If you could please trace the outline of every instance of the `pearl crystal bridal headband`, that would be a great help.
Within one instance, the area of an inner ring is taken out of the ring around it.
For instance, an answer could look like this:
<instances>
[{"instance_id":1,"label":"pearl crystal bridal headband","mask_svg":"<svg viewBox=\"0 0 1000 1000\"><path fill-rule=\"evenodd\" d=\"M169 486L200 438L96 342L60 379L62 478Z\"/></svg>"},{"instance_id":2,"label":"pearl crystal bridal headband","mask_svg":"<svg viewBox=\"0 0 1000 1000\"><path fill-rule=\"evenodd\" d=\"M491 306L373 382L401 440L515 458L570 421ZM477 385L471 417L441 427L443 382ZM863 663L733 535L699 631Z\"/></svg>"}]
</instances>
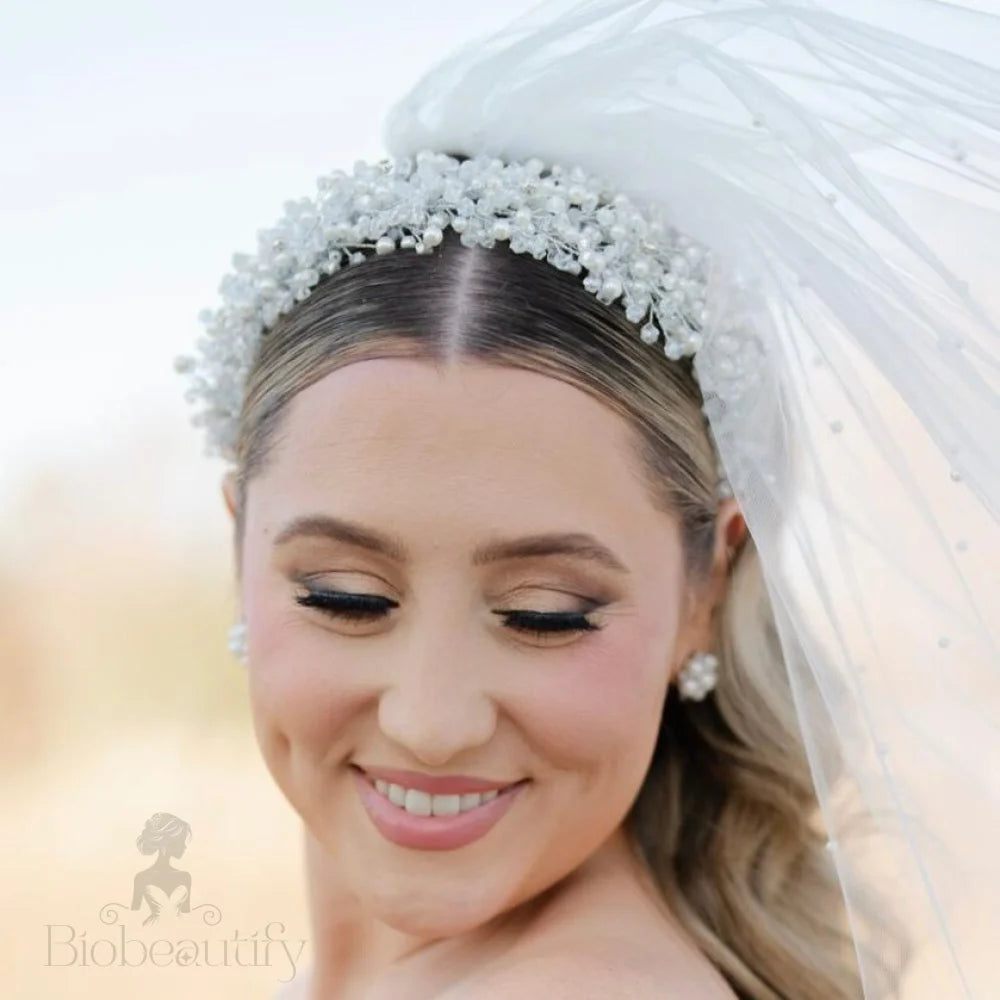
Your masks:
<instances>
[{"instance_id":1,"label":"pearl crystal bridal headband","mask_svg":"<svg viewBox=\"0 0 1000 1000\"><path fill-rule=\"evenodd\" d=\"M185 398L206 404L193 421L208 428L209 453L233 458L244 382L260 337L283 314L304 300L324 277L378 255L404 249L426 255L441 243L446 227L460 234L462 245L492 247L499 242L582 278L582 286L605 304L619 303L645 343L660 346L667 359L692 358L703 344L702 330L710 317L709 251L656 216L647 217L623 194L612 194L607 184L576 167L546 166L539 159L510 163L486 155L464 159L423 150L410 157L355 164L351 175L339 170L318 179L318 196L287 202L283 219L258 233L258 255L234 254L233 271L221 282L222 308L201 313L208 335L201 340L202 357L180 356L174 366L193 379ZM753 376L753 340L722 336L716 342L729 352L728 369L733 382ZM718 496L732 495L720 465Z\"/></svg>"}]
</instances>

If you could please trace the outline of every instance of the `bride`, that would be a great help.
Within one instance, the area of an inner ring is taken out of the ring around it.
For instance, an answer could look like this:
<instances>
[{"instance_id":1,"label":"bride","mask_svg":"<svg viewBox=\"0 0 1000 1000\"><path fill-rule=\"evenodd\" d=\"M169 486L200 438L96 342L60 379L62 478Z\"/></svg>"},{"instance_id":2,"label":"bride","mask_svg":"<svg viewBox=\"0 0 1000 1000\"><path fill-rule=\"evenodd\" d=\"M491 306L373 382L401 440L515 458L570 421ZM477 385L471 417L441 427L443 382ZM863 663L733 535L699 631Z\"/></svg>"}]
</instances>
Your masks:
<instances>
[{"instance_id":1,"label":"bride","mask_svg":"<svg viewBox=\"0 0 1000 1000\"><path fill-rule=\"evenodd\" d=\"M987 997L990 980L955 935L971 885L996 892L996 868L969 883L971 831L1000 834L1000 816L985 767L939 749L944 727L973 739L1000 721L994 638L980 628L987 582L946 552L960 586L945 607L912 547L919 530L952 545L953 515L963 503L965 549L995 539L998 331L982 304L886 193L891 163L865 173L863 153L911 143L940 158L955 200L967 166L995 185L1000 73L926 45L919 79L902 73L919 40L837 14L828 4L590 1L556 12L548 8L449 58L395 108L385 133L392 158L320 178L317 198L287 203L285 219L260 233L257 255L236 255L197 357L179 358L212 450L229 461L222 488L233 521L241 613L230 644L247 666L255 731L266 767L303 823L315 964L284 996L323 1000L488 1000L511 997L834 1000L911 996L913 967L938 998ZM938 455L963 499L947 501L907 463ZM928 80L975 87L983 112L971 145L973 105L930 95ZM894 424L889 396L863 392L873 366L919 424ZM996 233L996 212L980 204L971 234ZM926 700L949 642L963 653ZM954 27L997 32L996 17L965 21L954 8ZM946 816L935 766L952 768ZM918 92L927 112L919 121L903 113ZM888 845L880 868L866 867L875 843ZM941 191L910 181L928 207ZM880 241L872 222L898 237L899 247Z\"/></svg>"}]
</instances>

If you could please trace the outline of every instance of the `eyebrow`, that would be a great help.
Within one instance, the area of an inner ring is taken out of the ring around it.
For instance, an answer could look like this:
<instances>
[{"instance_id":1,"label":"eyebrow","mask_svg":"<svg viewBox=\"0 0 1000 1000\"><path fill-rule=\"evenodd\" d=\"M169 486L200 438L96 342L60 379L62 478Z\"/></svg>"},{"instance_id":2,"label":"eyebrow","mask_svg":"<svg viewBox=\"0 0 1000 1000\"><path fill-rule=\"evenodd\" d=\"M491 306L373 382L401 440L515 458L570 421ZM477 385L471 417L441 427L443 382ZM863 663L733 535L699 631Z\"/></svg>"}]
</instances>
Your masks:
<instances>
[{"instance_id":1,"label":"eyebrow","mask_svg":"<svg viewBox=\"0 0 1000 1000\"><path fill-rule=\"evenodd\" d=\"M590 534L579 532L560 533L550 532L514 538L492 540L474 551L471 564L479 566L507 560L560 555L566 555L596 563L619 573L628 574L628 568L611 550ZM321 514L311 514L295 518L280 530L273 544L278 547L300 537L321 537L368 550L403 564L409 563L409 553L398 539L349 520Z\"/></svg>"}]
</instances>

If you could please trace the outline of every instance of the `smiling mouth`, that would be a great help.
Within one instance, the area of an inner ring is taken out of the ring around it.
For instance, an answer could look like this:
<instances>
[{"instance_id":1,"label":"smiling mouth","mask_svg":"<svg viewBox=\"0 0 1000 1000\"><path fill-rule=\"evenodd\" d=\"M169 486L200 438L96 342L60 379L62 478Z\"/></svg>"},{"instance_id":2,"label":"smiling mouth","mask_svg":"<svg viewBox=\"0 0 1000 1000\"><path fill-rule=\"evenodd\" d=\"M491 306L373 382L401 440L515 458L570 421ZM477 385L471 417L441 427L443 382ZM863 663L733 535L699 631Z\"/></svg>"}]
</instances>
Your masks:
<instances>
[{"instance_id":1,"label":"smiling mouth","mask_svg":"<svg viewBox=\"0 0 1000 1000\"><path fill-rule=\"evenodd\" d=\"M401 811L419 817L449 817L463 814L476 810L498 798L508 795L516 789L527 783L530 779L522 779L504 786L470 792L431 793L425 790L411 787L370 775L357 765L351 764L352 768L387 802Z\"/></svg>"}]
</instances>

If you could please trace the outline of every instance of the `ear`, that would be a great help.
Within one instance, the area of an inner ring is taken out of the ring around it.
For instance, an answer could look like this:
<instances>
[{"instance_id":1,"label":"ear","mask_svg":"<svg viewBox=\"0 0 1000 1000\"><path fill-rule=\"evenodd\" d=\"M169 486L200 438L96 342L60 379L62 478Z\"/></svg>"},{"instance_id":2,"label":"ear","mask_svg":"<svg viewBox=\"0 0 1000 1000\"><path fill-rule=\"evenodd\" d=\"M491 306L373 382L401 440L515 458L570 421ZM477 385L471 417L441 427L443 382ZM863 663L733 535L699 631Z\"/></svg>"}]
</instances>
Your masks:
<instances>
[{"instance_id":1,"label":"ear","mask_svg":"<svg viewBox=\"0 0 1000 1000\"><path fill-rule=\"evenodd\" d=\"M240 542L236 532L237 524L238 500L238 478L236 470L231 470L224 474L221 485L224 502L233 524L233 546L236 575L239 580L242 574L242 558Z\"/></svg>"},{"instance_id":2,"label":"ear","mask_svg":"<svg viewBox=\"0 0 1000 1000\"><path fill-rule=\"evenodd\" d=\"M237 507L237 474L234 469L225 473L222 480L222 491L226 507L231 518L235 519Z\"/></svg>"},{"instance_id":3,"label":"ear","mask_svg":"<svg viewBox=\"0 0 1000 1000\"><path fill-rule=\"evenodd\" d=\"M727 498L720 502L717 518L717 525L715 558L717 562L721 558L725 561L727 574L733 560L748 536L748 530L737 500L733 498Z\"/></svg>"},{"instance_id":4,"label":"ear","mask_svg":"<svg viewBox=\"0 0 1000 1000\"><path fill-rule=\"evenodd\" d=\"M725 596L729 583L729 571L734 556L747 537L747 527L737 501L733 498L725 498L719 503L716 522L712 564L706 581L698 590L688 593L687 618L682 621L675 646L675 664L672 669L671 677L679 671L692 652L711 651L715 642L712 621L714 612Z\"/></svg>"}]
</instances>

